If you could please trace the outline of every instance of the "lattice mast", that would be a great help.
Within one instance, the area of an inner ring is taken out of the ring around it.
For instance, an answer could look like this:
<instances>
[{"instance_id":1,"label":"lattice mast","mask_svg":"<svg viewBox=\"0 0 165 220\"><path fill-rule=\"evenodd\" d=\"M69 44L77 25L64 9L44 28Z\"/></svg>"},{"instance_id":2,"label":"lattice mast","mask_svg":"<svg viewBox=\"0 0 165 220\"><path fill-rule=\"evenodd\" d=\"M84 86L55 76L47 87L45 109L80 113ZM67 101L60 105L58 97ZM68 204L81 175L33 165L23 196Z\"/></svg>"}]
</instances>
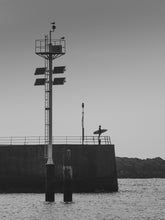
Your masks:
<instances>
[{"instance_id":1,"label":"lattice mast","mask_svg":"<svg viewBox=\"0 0 165 220\"><path fill-rule=\"evenodd\" d=\"M47 159L47 164L53 164L52 153L52 129L53 125L52 120L53 105L52 101L53 95L53 85L60 85L64 84L65 80L65 78L64 77L56 78L53 79L53 74L63 73L65 70L65 66L62 66L54 67L54 70L52 65L54 60L60 57L65 54L66 46L65 38L63 37L59 39L52 39L52 32L54 32L56 28L55 24L53 21L52 26L52 27L49 33L49 37L47 34L44 39L38 40L35 41L35 53L45 59L45 67L43 68L37 68L35 74L36 75L44 75L44 78L40 78L36 79L35 84L36 85L44 85L45 87L45 139L46 153L48 160Z\"/></svg>"},{"instance_id":2,"label":"lattice mast","mask_svg":"<svg viewBox=\"0 0 165 220\"><path fill-rule=\"evenodd\" d=\"M45 85L45 124L44 128L45 128L44 136L45 146L44 151L44 155L47 159L47 148L49 141L49 113L48 108L49 110L49 82L48 84L49 80L49 63L47 58L45 58L45 69L46 67L45 76L45 80L46 78ZM46 35L45 38L45 52L49 51L48 50L48 35Z\"/></svg>"}]
</instances>

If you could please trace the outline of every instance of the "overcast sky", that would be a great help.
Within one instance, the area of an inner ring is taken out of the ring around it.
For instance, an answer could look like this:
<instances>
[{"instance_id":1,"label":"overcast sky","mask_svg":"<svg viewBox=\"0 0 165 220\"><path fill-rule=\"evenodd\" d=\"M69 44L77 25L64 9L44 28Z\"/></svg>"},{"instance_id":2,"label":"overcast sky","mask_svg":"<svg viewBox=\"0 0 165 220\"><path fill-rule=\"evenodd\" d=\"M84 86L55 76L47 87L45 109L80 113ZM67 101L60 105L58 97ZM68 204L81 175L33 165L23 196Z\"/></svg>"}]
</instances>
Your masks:
<instances>
[{"instance_id":1,"label":"overcast sky","mask_svg":"<svg viewBox=\"0 0 165 220\"><path fill-rule=\"evenodd\" d=\"M109 135L116 147L116 156L122 156L148 158L160 156L165 159L165 0L60 0L0 0L0 100L1 104L0 117L0 136L15 136L44 135L44 87L34 87L35 75L34 77L35 68L44 66L44 60L35 54L35 39L43 38L50 31L50 22L55 21L57 28L53 37L58 38L65 36L67 43L67 51L66 55L54 61L54 65L67 65L65 74L67 82L64 86L54 87L53 98L54 111L53 116L53 136L81 135L81 103L85 102L85 135L92 135L99 125L109 130L105 135Z\"/></svg>"}]
</instances>

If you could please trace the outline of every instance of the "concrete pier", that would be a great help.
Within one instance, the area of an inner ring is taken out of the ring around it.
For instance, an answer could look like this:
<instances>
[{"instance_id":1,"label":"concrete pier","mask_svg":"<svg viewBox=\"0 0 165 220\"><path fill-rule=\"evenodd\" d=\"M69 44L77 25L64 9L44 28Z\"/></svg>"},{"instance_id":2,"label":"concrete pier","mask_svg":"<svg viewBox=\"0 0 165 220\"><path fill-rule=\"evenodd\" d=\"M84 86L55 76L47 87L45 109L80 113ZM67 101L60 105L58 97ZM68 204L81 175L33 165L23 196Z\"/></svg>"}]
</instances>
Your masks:
<instances>
[{"instance_id":1,"label":"concrete pier","mask_svg":"<svg viewBox=\"0 0 165 220\"><path fill-rule=\"evenodd\" d=\"M118 190L115 153L114 145L78 145L53 145L53 160L55 165L54 170L54 183L52 186L55 192L63 192L63 153L69 148L72 153L72 164L73 174L72 187L73 193L76 192L113 192ZM44 145L8 145L4 146L0 145L0 192L9 192L13 193L22 192L34 193L45 192L45 186L46 164L47 160L44 156Z\"/></svg>"}]
</instances>

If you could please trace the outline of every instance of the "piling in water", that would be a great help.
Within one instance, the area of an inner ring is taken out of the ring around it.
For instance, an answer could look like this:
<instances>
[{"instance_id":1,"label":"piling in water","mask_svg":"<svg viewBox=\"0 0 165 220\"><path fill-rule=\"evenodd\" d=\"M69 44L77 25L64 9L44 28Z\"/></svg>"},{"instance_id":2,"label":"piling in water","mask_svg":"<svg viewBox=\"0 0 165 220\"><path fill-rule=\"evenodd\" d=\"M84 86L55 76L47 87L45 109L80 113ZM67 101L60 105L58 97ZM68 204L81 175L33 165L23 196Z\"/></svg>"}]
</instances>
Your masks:
<instances>
[{"instance_id":1,"label":"piling in water","mask_svg":"<svg viewBox=\"0 0 165 220\"><path fill-rule=\"evenodd\" d=\"M64 182L63 186L64 185L63 192L64 198L63 196L64 202L68 203L66 202L72 202L72 171L71 156L71 151L69 148L64 154L64 176L63 180L64 178Z\"/></svg>"},{"instance_id":2,"label":"piling in water","mask_svg":"<svg viewBox=\"0 0 165 220\"><path fill-rule=\"evenodd\" d=\"M45 197L45 201L50 202L54 202L55 197L54 194L54 164L46 164L46 186Z\"/></svg>"}]
</instances>

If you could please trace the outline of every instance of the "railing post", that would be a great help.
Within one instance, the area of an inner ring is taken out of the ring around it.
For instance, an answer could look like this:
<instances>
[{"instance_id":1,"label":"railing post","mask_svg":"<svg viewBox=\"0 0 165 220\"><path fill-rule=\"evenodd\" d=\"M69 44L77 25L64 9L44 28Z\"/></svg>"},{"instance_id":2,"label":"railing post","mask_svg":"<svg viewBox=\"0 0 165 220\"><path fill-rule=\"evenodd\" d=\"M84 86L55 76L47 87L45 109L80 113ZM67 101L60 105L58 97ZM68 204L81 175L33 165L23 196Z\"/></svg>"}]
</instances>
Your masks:
<instances>
[{"instance_id":1,"label":"railing post","mask_svg":"<svg viewBox=\"0 0 165 220\"><path fill-rule=\"evenodd\" d=\"M93 142L95 146L95 140L93 135Z\"/></svg>"},{"instance_id":2,"label":"railing post","mask_svg":"<svg viewBox=\"0 0 165 220\"><path fill-rule=\"evenodd\" d=\"M111 139L109 135L110 145L111 143Z\"/></svg>"},{"instance_id":3,"label":"railing post","mask_svg":"<svg viewBox=\"0 0 165 220\"><path fill-rule=\"evenodd\" d=\"M108 144L109 143L108 138L107 136L106 138L106 143Z\"/></svg>"}]
</instances>

